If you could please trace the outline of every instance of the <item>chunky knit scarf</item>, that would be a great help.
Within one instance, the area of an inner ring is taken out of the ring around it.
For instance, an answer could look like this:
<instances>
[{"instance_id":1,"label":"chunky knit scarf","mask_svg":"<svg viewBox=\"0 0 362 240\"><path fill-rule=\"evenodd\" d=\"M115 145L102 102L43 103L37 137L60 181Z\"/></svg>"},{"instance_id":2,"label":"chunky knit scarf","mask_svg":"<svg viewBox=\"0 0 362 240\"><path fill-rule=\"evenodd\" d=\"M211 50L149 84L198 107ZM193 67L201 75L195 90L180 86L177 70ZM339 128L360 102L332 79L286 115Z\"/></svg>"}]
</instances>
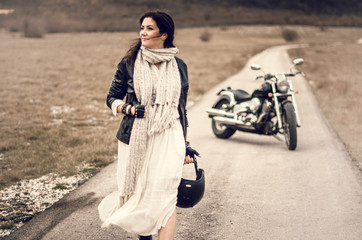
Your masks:
<instances>
[{"instance_id":1,"label":"chunky knit scarf","mask_svg":"<svg viewBox=\"0 0 362 240\"><path fill-rule=\"evenodd\" d=\"M156 133L159 133L172 126L178 116L177 106L178 107L181 89L180 76L178 66L174 55L178 52L177 48L150 49L142 46L139 51L135 62L133 79L135 92L137 98L140 104L147 106L147 113L145 118L136 118L134 122L130 139L130 151L127 166L126 173L124 177L124 189L120 189L125 202L134 191L136 183L144 162L148 137ZM160 63L159 69L155 66Z\"/></svg>"}]
</instances>

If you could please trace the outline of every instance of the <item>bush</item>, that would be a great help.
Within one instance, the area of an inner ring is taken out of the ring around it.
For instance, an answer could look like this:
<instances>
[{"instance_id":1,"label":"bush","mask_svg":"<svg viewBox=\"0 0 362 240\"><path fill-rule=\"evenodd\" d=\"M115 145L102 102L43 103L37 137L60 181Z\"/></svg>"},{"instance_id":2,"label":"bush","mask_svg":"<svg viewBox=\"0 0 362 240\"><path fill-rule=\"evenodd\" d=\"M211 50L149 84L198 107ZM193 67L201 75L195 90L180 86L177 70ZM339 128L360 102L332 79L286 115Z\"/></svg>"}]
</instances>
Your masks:
<instances>
[{"instance_id":1,"label":"bush","mask_svg":"<svg viewBox=\"0 0 362 240\"><path fill-rule=\"evenodd\" d=\"M34 23L36 22L31 22L27 20L24 20L24 37L27 38L42 38L44 35L44 28L39 24Z\"/></svg>"},{"instance_id":2,"label":"bush","mask_svg":"<svg viewBox=\"0 0 362 240\"><path fill-rule=\"evenodd\" d=\"M200 36L201 41L206 42L210 41L212 36L213 35L209 32L207 31L209 30L205 30Z\"/></svg>"},{"instance_id":3,"label":"bush","mask_svg":"<svg viewBox=\"0 0 362 240\"><path fill-rule=\"evenodd\" d=\"M60 190L64 190L68 189L68 187L62 184L58 184L54 187L53 188L53 189Z\"/></svg>"},{"instance_id":4,"label":"bush","mask_svg":"<svg viewBox=\"0 0 362 240\"><path fill-rule=\"evenodd\" d=\"M9 29L10 32L20 32L20 29L19 28L15 26L11 26Z\"/></svg>"},{"instance_id":5,"label":"bush","mask_svg":"<svg viewBox=\"0 0 362 240\"><path fill-rule=\"evenodd\" d=\"M287 42L296 41L299 37L298 33L294 30L290 29L287 29L283 28L282 31L282 36Z\"/></svg>"}]
</instances>

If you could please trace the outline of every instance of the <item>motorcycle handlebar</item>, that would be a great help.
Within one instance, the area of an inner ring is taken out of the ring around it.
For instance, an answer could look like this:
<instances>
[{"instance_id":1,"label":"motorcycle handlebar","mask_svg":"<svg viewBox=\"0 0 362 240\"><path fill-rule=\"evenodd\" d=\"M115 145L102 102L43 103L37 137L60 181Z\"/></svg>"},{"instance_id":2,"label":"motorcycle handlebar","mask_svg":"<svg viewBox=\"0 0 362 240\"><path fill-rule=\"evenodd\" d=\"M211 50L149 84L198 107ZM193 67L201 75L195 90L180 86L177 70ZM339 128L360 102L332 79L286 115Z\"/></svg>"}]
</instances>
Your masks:
<instances>
[{"instance_id":1,"label":"motorcycle handlebar","mask_svg":"<svg viewBox=\"0 0 362 240\"><path fill-rule=\"evenodd\" d=\"M297 74L292 73L283 74L287 77L293 77Z\"/></svg>"},{"instance_id":2,"label":"motorcycle handlebar","mask_svg":"<svg viewBox=\"0 0 362 240\"><path fill-rule=\"evenodd\" d=\"M274 78L276 78L278 74L275 75L271 74L266 74L263 76L257 76L255 80L257 80L261 78L264 78L264 80L268 80ZM303 75L304 77L304 73L302 72L298 72L294 73L284 73L283 75L286 77L293 77L299 74ZM280 73L279 75L281 75Z\"/></svg>"}]
</instances>

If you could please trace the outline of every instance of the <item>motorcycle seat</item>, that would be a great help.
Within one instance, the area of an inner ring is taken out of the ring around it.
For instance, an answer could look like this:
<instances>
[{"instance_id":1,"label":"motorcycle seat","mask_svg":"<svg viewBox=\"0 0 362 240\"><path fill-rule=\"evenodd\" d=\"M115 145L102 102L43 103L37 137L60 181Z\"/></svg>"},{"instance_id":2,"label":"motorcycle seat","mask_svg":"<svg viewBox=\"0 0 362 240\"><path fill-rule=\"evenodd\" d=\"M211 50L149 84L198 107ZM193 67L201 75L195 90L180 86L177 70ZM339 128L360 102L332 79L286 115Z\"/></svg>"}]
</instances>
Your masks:
<instances>
[{"instance_id":1,"label":"motorcycle seat","mask_svg":"<svg viewBox=\"0 0 362 240\"><path fill-rule=\"evenodd\" d=\"M232 91L234 95L234 97L237 102L242 102L246 101L251 100L252 96L247 92L243 90L239 89Z\"/></svg>"}]
</instances>

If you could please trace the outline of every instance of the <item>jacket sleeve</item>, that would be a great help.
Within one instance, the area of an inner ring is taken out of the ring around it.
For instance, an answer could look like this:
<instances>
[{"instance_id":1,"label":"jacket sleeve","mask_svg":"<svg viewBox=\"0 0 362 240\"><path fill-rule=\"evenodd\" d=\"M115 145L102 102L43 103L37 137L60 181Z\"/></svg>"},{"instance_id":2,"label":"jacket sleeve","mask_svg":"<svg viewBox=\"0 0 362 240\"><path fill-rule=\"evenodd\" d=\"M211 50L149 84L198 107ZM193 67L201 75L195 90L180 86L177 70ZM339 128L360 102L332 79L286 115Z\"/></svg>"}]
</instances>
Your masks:
<instances>
[{"instance_id":1,"label":"jacket sleeve","mask_svg":"<svg viewBox=\"0 0 362 240\"><path fill-rule=\"evenodd\" d=\"M112 81L112 83L108 93L107 96L106 102L108 107L111 108L113 102L118 99L122 101L127 92L127 76L126 61L124 58L117 66L117 70Z\"/></svg>"},{"instance_id":2,"label":"jacket sleeve","mask_svg":"<svg viewBox=\"0 0 362 240\"><path fill-rule=\"evenodd\" d=\"M189 123L187 115L187 111L186 109L188 93L189 88L188 71L187 66L183 61L184 67L184 72L183 70L185 77L186 81L182 84L182 91L184 92L184 96L182 97L184 97L185 107L185 123L186 127L189 127Z\"/></svg>"}]
</instances>

